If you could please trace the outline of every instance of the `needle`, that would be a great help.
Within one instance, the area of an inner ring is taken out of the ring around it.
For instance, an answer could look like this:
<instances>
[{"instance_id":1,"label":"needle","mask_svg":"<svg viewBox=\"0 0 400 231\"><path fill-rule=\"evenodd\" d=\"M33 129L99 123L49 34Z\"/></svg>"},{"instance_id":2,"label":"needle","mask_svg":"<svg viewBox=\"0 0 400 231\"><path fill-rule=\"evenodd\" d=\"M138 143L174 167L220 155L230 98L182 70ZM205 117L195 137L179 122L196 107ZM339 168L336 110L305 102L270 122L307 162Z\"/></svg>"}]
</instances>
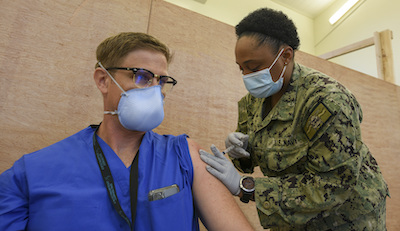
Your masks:
<instances>
[{"instance_id":1,"label":"needle","mask_svg":"<svg viewBox=\"0 0 400 231\"><path fill-rule=\"evenodd\" d=\"M235 145L232 145L226 149L222 152L223 155L227 153L236 147Z\"/></svg>"}]
</instances>

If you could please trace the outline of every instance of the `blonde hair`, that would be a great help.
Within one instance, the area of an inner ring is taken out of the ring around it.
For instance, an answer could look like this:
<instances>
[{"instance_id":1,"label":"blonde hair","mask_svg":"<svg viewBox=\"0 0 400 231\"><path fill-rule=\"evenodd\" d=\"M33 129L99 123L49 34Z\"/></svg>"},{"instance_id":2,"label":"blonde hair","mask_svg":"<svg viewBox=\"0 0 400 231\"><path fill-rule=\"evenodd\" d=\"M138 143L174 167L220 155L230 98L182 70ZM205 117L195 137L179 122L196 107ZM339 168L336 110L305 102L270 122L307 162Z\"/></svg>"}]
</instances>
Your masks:
<instances>
[{"instance_id":1,"label":"blonde hair","mask_svg":"<svg viewBox=\"0 0 400 231\"><path fill-rule=\"evenodd\" d=\"M172 61L172 56L168 47L163 43L154 37L150 35L144 33L136 32L124 32L117 35L108 38L98 45L96 52L97 61L102 63L103 67L113 67L117 66L121 63L123 58L129 53L135 50L142 49L148 49L161 52L165 55L168 64ZM99 67L97 62L95 68Z\"/></svg>"}]
</instances>

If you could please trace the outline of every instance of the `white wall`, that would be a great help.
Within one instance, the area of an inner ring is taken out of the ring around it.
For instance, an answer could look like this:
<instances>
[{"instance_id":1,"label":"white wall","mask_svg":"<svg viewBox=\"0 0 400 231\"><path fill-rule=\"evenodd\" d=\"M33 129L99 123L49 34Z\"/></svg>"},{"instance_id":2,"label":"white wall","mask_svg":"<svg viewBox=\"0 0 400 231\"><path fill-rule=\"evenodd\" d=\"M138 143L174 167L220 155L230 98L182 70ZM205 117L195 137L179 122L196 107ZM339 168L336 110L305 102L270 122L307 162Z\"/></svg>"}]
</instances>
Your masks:
<instances>
[{"instance_id":1,"label":"white wall","mask_svg":"<svg viewBox=\"0 0 400 231\"><path fill-rule=\"evenodd\" d=\"M388 29L392 30L393 34L392 47L393 47L395 80L397 85L400 85L400 0L362 0L363 2L353 13L340 22L333 26L329 24L328 19L347 0L336 0L331 6L318 16L313 19L268 0L207 0L205 4L200 3L193 0L164 0L166 1L188 9L225 23L234 26L244 17L252 11L261 7L268 7L282 11L290 17L297 26L301 44L299 49L304 52L318 56L327 52L338 49L356 42L372 37L374 32ZM329 60L331 61L372 76L377 77L377 68L375 52L375 47L370 47Z\"/></svg>"},{"instance_id":2,"label":"white wall","mask_svg":"<svg viewBox=\"0 0 400 231\"><path fill-rule=\"evenodd\" d=\"M399 13L400 5L400 0L364 0L360 6L356 10L337 25L330 25L327 19L347 0L338 0L324 12L315 19L315 54L319 55L345 46L373 37L374 32L379 32L388 29L393 32L392 49L393 47L395 81L397 85L400 85L400 15ZM375 47L373 46L355 52L331 59L331 61L358 71L377 77L377 66L376 62Z\"/></svg>"},{"instance_id":3,"label":"white wall","mask_svg":"<svg viewBox=\"0 0 400 231\"><path fill-rule=\"evenodd\" d=\"M205 4L200 3L193 0L164 0L166 1L201 14L230 25L235 26L246 16L251 12L262 7L269 7L283 12L289 16L297 26L301 44L299 50L312 54L315 54L314 45L314 29L313 20L292 10L286 8L269 0L207 0ZM234 49L232 46L232 55Z\"/></svg>"}]
</instances>

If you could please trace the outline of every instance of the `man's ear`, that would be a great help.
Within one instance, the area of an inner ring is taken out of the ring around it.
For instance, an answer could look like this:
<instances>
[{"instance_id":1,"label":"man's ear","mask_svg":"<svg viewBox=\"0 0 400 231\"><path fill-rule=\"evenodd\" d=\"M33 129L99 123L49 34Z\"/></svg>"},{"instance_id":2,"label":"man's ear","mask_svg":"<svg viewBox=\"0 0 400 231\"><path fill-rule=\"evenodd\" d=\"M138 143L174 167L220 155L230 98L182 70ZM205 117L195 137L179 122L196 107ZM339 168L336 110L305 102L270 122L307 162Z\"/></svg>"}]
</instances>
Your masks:
<instances>
[{"instance_id":1,"label":"man's ear","mask_svg":"<svg viewBox=\"0 0 400 231\"><path fill-rule=\"evenodd\" d=\"M106 94L108 91L109 78L110 79L107 74L106 71L99 67L95 69L94 75L94 79L96 84L98 88L101 92L102 94Z\"/></svg>"}]
</instances>

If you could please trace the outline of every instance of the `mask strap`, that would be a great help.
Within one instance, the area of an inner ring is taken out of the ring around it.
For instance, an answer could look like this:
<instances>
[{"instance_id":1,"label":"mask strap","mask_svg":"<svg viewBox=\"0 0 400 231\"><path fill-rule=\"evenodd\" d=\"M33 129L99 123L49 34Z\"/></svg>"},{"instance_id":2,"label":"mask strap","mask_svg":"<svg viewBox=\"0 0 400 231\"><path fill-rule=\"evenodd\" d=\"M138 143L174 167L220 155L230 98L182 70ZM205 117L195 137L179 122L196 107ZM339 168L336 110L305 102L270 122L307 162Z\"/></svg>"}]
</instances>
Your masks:
<instances>
[{"instance_id":1,"label":"mask strap","mask_svg":"<svg viewBox=\"0 0 400 231\"><path fill-rule=\"evenodd\" d=\"M116 110L114 111L104 111L104 114L117 115L118 115L118 111Z\"/></svg>"},{"instance_id":2,"label":"mask strap","mask_svg":"<svg viewBox=\"0 0 400 231\"><path fill-rule=\"evenodd\" d=\"M282 78L282 77L285 73L287 66L288 65L285 65L282 71L278 80Z\"/></svg>"},{"instance_id":3,"label":"mask strap","mask_svg":"<svg viewBox=\"0 0 400 231\"><path fill-rule=\"evenodd\" d=\"M106 72L112 80L120 89L123 93L121 94L127 95L127 94L123 89L112 76L104 67L101 63L102 62L98 61L99 66L104 70L106 71Z\"/></svg>"},{"instance_id":4,"label":"mask strap","mask_svg":"<svg viewBox=\"0 0 400 231\"><path fill-rule=\"evenodd\" d=\"M283 53L284 49L285 48L282 48L277 56L273 62L268 69L271 69L278 60L282 53Z\"/></svg>"},{"instance_id":5,"label":"mask strap","mask_svg":"<svg viewBox=\"0 0 400 231\"><path fill-rule=\"evenodd\" d=\"M120 89L123 93L121 94L127 95L127 94L123 89L116 81L112 76L104 67L101 63L102 62L98 61L99 66L104 70L106 71L106 72L112 80ZM117 115L118 115L118 111L116 110L114 111L104 111L104 114Z\"/></svg>"}]
</instances>

